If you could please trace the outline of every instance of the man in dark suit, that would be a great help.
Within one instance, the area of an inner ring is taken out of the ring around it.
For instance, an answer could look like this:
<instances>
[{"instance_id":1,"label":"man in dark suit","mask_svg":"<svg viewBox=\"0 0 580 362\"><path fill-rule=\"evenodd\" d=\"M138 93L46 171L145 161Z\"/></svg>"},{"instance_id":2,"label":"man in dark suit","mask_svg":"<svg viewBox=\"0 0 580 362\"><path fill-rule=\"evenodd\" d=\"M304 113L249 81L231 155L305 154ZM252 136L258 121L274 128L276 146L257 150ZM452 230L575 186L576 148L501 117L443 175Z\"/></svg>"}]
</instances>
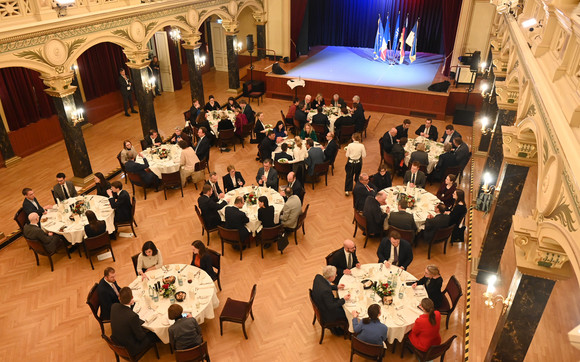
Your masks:
<instances>
[{"instance_id":1,"label":"man in dark suit","mask_svg":"<svg viewBox=\"0 0 580 362\"><path fill-rule=\"evenodd\" d=\"M422 125L416 130L415 134L419 136L422 136L431 140L436 141L437 141L438 137L438 132L436 127L432 125L432 121L431 119L427 119L424 125Z\"/></svg>"},{"instance_id":2,"label":"man in dark suit","mask_svg":"<svg viewBox=\"0 0 580 362\"><path fill-rule=\"evenodd\" d=\"M277 161L281 159L288 159L286 160L291 161L293 160L293 156L287 153L288 148L288 144L287 143L283 143L279 146L281 147L281 152L275 153L274 157L275 159L275 161Z\"/></svg>"},{"instance_id":3,"label":"man in dark suit","mask_svg":"<svg viewBox=\"0 0 580 362\"><path fill-rule=\"evenodd\" d=\"M130 115L128 111L129 106L131 109L131 113L139 113L134 109L133 102L133 89L131 80L126 76L124 68L119 70L118 84L123 100L124 110L125 112L125 116L129 117Z\"/></svg>"},{"instance_id":4,"label":"man in dark suit","mask_svg":"<svg viewBox=\"0 0 580 362\"><path fill-rule=\"evenodd\" d=\"M417 229L417 227L412 214L406 212L407 204L407 200L399 200L398 205L398 211L392 211L389 216L388 223L391 226L393 226L403 230L412 230L415 232Z\"/></svg>"},{"instance_id":5,"label":"man in dark suit","mask_svg":"<svg viewBox=\"0 0 580 362\"><path fill-rule=\"evenodd\" d=\"M169 138L169 142L172 144L176 144L180 141L178 140L182 140L186 142L187 146L191 146L191 137L183 132L181 128L177 127L176 127L174 132Z\"/></svg>"},{"instance_id":6,"label":"man in dark suit","mask_svg":"<svg viewBox=\"0 0 580 362\"><path fill-rule=\"evenodd\" d=\"M114 219L115 223L121 222L125 222L131 220L132 216L132 211L131 198L128 192L122 189L123 185L120 181L113 181L111 184L111 188L106 191L109 197L109 201L111 208L115 210Z\"/></svg>"},{"instance_id":7,"label":"man in dark suit","mask_svg":"<svg viewBox=\"0 0 580 362\"><path fill-rule=\"evenodd\" d=\"M119 303L119 293L121 289L116 281L116 274L115 269L111 267L107 267L104 271L104 277L100 281L97 288L97 293L99 298L100 308L100 318L104 320L110 320L110 314L111 306L115 303Z\"/></svg>"},{"instance_id":8,"label":"man in dark suit","mask_svg":"<svg viewBox=\"0 0 580 362\"><path fill-rule=\"evenodd\" d=\"M323 108L318 106L317 110L317 114L312 117L312 124L316 124L324 126L327 130L330 123L328 118L323 112Z\"/></svg>"},{"instance_id":9,"label":"man in dark suit","mask_svg":"<svg viewBox=\"0 0 580 362\"><path fill-rule=\"evenodd\" d=\"M330 106L335 107L340 107L340 108L348 106L346 104L346 103L343 98L341 98L338 94L334 94Z\"/></svg>"},{"instance_id":10,"label":"man in dark suit","mask_svg":"<svg viewBox=\"0 0 580 362\"><path fill-rule=\"evenodd\" d=\"M416 160L420 165L427 166L428 166L429 162L429 157L427 151L426 153L426 148L425 143L420 143L416 145L416 151L412 152L410 156L409 163L413 164Z\"/></svg>"},{"instance_id":11,"label":"man in dark suit","mask_svg":"<svg viewBox=\"0 0 580 362\"><path fill-rule=\"evenodd\" d=\"M408 130L410 126L411 122L409 119L404 119L402 124L396 127L397 132L396 136L396 140L398 140L404 137L404 138L408 138Z\"/></svg>"},{"instance_id":12,"label":"man in dark suit","mask_svg":"<svg viewBox=\"0 0 580 362\"><path fill-rule=\"evenodd\" d=\"M154 333L143 328L144 321L139 318L139 315L132 310L132 306L134 303L132 291L129 287L122 287L119 293L119 303L112 304L111 311L111 329L112 333L111 338L113 342L126 348L131 356L135 356L145 350L149 349L158 339Z\"/></svg>"},{"instance_id":13,"label":"man in dark suit","mask_svg":"<svg viewBox=\"0 0 580 362\"><path fill-rule=\"evenodd\" d=\"M356 246L354 241L348 239L343 242L343 248L336 251L330 260L329 265L335 266L337 270L337 276L336 281L337 283L344 274L349 275L351 274L351 269L355 267L360 268L361 266L356 255Z\"/></svg>"},{"instance_id":14,"label":"man in dark suit","mask_svg":"<svg viewBox=\"0 0 580 362\"><path fill-rule=\"evenodd\" d=\"M206 135L208 131L206 127L200 127L198 130L198 135L199 139L197 144L194 150L200 161L206 160L210 159L209 158L211 143L210 139Z\"/></svg>"},{"instance_id":15,"label":"man in dark suit","mask_svg":"<svg viewBox=\"0 0 580 362\"><path fill-rule=\"evenodd\" d=\"M450 216L445 213L446 209L445 204L441 203L435 206L435 216L429 215L426 220L425 225L424 234L423 234L425 242L429 243L433 238L437 230L448 227Z\"/></svg>"},{"instance_id":16,"label":"man in dark suit","mask_svg":"<svg viewBox=\"0 0 580 362\"><path fill-rule=\"evenodd\" d=\"M246 100L242 99L239 103L240 106L242 110L242 112L246 117L248 121L249 125L255 121L255 115L253 110L249 104L247 104Z\"/></svg>"},{"instance_id":17,"label":"man in dark suit","mask_svg":"<svg viewBox=\"0 0 580 362\"><path fill-rule=\"evenodd\" d=\"M240 209L244 206L244 201L242 197L238 196L234 201L234 206L228 206L225 210L225 228L232 229L237 229L240 235L240 239L243 243L246 241L250 234L245 226L249 221L248 216Z\"/></svg>"},{"instance_id":18,"label":"man in dark suit","mask_svg":"<svg viewBox=\"0 0 580 362\"><path fill-rule=\"evenodd\" d=\"M56 175L57 180L57 184L53 188L54 195L57 200L63 201L69 198L78 196L77 192L74 185L71 181L67 181L64 173L61 172Z\"/></svg>"},{"instance_id":19,"label":"man in dark suit","mask_svg":"<svg viewBox=\"0 0 580 362\"><path fill-rule=\"evenodd\" d=\"M264 159L269 159L272 157L272 153L277 149L276 138L276 137L275 133L271 130L269 131L268 131L267 135L261 142L259 146L260 155L261 157L261 161L266 160Z\"/></svg>"},{"instance_id":20,"label":"man in dark suit","mask_svg":"<svg viewBox=\"0 0 580 362\"><path fill-rule=\"evenodd\" d=\"M205 184L209 184L212 189L212 192L211 197L213 201L218 202L219 200L224 198L224 194L219 186L217 173L214 171L212 171L209 176L209 180L206 180Z\"/></svg>"},{"instance_id":21,"label":"man in dark suit","mask_svg":"<svg viewBox=\"0 0 580 362\"><path fill-rule=\"evenodd\" d=\"M468 162L470 157L469 152L469 148L466 143L463 142L461 137L456 137L453 141L455 145L456 148L454 153L455 153L456 164L463 168L467 163Z\"/></svg>"},{"instance_id":22,"label":"man in dark suit","mask_svg":"<svg viewBox=\"0 0 580 362\"><path fill-rule=\"evenodd\" d=\"M209 184L204 184L201 195L198 199L198 205L200 209L205 225L208 230L215 228L222 223L221 218L218 211L228 205L223 199L218 202L211 200L212 188Z\"/></svg>"},{"instance_id":23,"label":"man in dark suit","mask_svg":"<svg viewBox=\"0 0 580 362\"><path fill-rule=\"evenodd\" d=\"M419 162L416 161L411 164L411 169L406 171L403 182L404 184L411 183L412 187L416 187L425 188L426 181L426 177L424 173L418 169L421 167Z\"/></svg>"},{"instance_id":24,"label":"man in dark suit","mask_svg":"<svg viewBox=\"0 0 580 362\"><path fill-rule=\"evenodd\" d=\"M305 161L307 168L308 175L313 176L314 174L315 165L324 163L324 154L323 150L319 147L314 147L314 141L309 138L306 141L306 147L308 151L308 156Z\"/></svg>"},{"instance_id":25,"label":"man in dark suit","mask_svg":"<svg viewBox=\"0 0 580 362\"><path fill-rule=\"evenodd\" d=\"M300 126L300 129L303 129L305 124L308 122L307 117L306 105L302 100L299 104L294 116L294 119L298 121Z\"/></svg>"},{"instance_id":26,"label":"man in dark suit","mask_svg":"<svg viewBox=\"0 0 580 362\"><path fill-rule=\"evenodd\" d=\"M445 143L449 143L453 144L453 140L458 137L461 137L461 134L455 130L453 125L450 124L446 126L445 133L441 139L438 141L445 144Z\"/></svg>"},{"instance_id":27,"label":"man in dark suit","mask_svg":"<svg viewBox=\"0 0 580 362\"><path fill-rule=\"evenodd\" d=\"M227 168L228 174L224 175L222 178L224 189L226 193L230 191L245 186L245 181L240 172L236 171L234 165L229 165Z\"/></svg>"},{"instance_id":28,"label":"man in dark suit","mask_svg":"<svg viewBox=\"0 0 580 362\"><path fill-rule=\"evenodd\" d=\"M162 138L156 130L150 128L149 132L149 136L145 138L145 142L146 142L148 148L150 148L154 146L159 146L163 143Z\"/></svg>"},{"instance_id":29,"label":"man in dark suit","mask_svg":"<svg viewBox=\"0 0 580 362\"><path fill-rule=\"evenodd\" d=\"M288 187L292 188L293 194L293 195L297 195L301 200L301 203L303 198L304 189L302 185L298 179L297 181L297 179L294 172L289 172L287 175ZM287 197L285 197L285 202L287 199Z\"/></svg>"},{"instance_id":30,"label":"man in dark suit","mask_svg":"<svg viewBox=\"0 0 580 362\"><path fill-rule=\"evenodd\" d=\"M342 127L343 126L347 126L354 125L354 121L352 117L348 114L348 111L346 107L342 107L344 108L341 108L341 116L335 121L334 126L334 132L340 135L340 131Z\"/></svg>"},{"instance_id":31,"label":"man in dark suit","mask_svg":"<svg viewBox=\"0 0 580 362\"><path fill-rule=\"evenodd\" d=\"M64 245L63 240L57 235L55 235L51 232L46 233L40 228L39 223L40 217L37 213L33 212L29 214L28 219L29 223L24 226L23 230L23 234L25 238L41 242L49 253L51 254L55 252Z\"/></svg>"},{"instance_id":32,"label":"man in dark suit","mask_svg":"<svg viewBox=\"0 0 580 362\"><path fill-rule=\"evenodd\" d=\"M32 213L36 213L40 216L46 213L45 209L49 209L53 206L48 206L42 207L36 198L34 192L31 188L24 188L22 191L23 196L25 196L22 206L23 210L27 217Z\"/></svg>"},{"instance_id":33,"label":"man in dark suit","mask_svg":"<svg viewBox=\"0 0 580 362\"><path fill-rule=\"evenodd\" d=\"M221 108L220 105L215 99L213 95L209 95L209 99L204 108L205 111L211 111L218 110Z\"/></svg>"},{"instance_id":34,"label":"man in dark suit","mask_svg":"<svg viewBox=\"0 0 580 362\"><path fill-rule=\"evenodd\" d=\"M399 233L393 230L388 237L383 238L378 248L377 253L379 259L379 263L386 262L387 265L392 264L406 270L412 261L413 259L413 255L411 245L408 241L402 240Z\"/></svg>"},{"instance_id":35,"label":"man in dark suit","mask_svg":"<svg viewBox=\"0 0 580 362\"><path fill-rule=\"evenodd\" d=\"M343 321L348 324L343 307L344 303L350 299L350 295L347 295L343 298L334 297L333 290L344 289L344 285L337 286L332 284L336 281L337 273L337 268L331 265L328 265L324 267L323 266L322 275L317 274L314 279L312 289L312 299L319 310L321 315L321 319L326 323ZM330 330L333 334L340 335L344 333L340 328Z\"/></svg>"},{"instance_id":36,"label":"man in dark suit","mask_svg":"<svg viewBox=\"0 0 580 362\"><path fill-rule=\"evenodd\" d=\"M396 142L396 138L397 132L396 128L392 128L383 135L381 143L384 151L388 153L391 153L393 146Z\"/></svg>"},{"instance_id":37,"label":"man in dark suit","mask_svg":"<svg viewBox=\"0 0 580 362\"><path fill-rule=\"evenodd\" d=\"M364 203L363 212L367 222L367 227L366 231L369 236L374 235L380 235L384 229L384 221L387 215L382 211L381 206L386 204L386 200L387 196L385 192L381 191L375 196L369 195Z\"/></svg>"},{"instance_id":38,"label":"man in dark suit","mask_svg":"<svg viewBox=\"0 0 580 362\"><path fill-rule=\"evenodd\" d=\"M189 111L190 111L189 121L193 124L194 123L195 123L197 118L201 111L202 110L200 105L199 100L195 99L192 100L192 105Z\"/></svg>"},{"instance_id":39,"label":"man in dark suit","mask_svg":"<svg viewBox=\"0 0 580 362\"><path fill-rule=\"evenodd\" d=\"M354 103L353 106L354 110L352 115L353 121L355 125L355 132L362 132L364 129L365 124L366 120L365 118L364 111L359 103Z\"/></svg>"},{"instance_id":40,"label":"man in dark suit","mask_svg":"<svg viewBox=\"0 0 580 362\"><path fill-rule=\"evenodd\" d=\"M334 138L334 133L332 132L328 132L326 136L326 138L328 142L325 148L324 149L325 161L328 161L332 163L335 159L339 148L337 143L335 139Z\"/></svg>"},{"instance_id":41,"label":"man in dark suit","mask_svg":"<svg viewBox=\"0 0 580 362\"><path fill-rule=\"evenodd\" d=\"M437 164L434 169L432 173L433 179L436 180L441 181L445 172L447 168L457 166L455 154L452 150L452 146L450 143L446 143L443 148L444 152L439 157Z\"/></svg>"},{"instance_id":42,"label":"man in dark suit","mask_svg":"<svg viewBox=\"0 0 580 362\"><path fill-rule=\"evenodd\" d=\"M265 187L269 187L275 190L278 190L278 174L276 170L272 166L272 161L270 158L266 158L263 162L263 166L258 171L256 178L258 185Z\"/></svg>"},{"instance_id":43,"label":"man in dark suit","mask_svg":"<svg viewBox=\"0 0 580 362\"><path fill-rule=\"evenodd\" d=\"M145 187L155 188L158 192L158 188L161 183L161 181L158 176L149 170L149 165L147 159L143 156L143 164L136 162L134 154L128 154L127 157L128 160L125 164L125 168L126 172L136 174L140 176L141 180L145 183Z\"/></svg>"},{"instance_id":44,"label":"man in dark suit","mask_svg":"<svg viewBox=\"0 0 580 362\"><path fill-rule=\"evenodd\" d=\"M354 186L353 193L354 206L356 210L362 212L364 207L364 205L368 196L375 196L377 191L373 187L369 182L369 176L365 173L360 173L358 181Z\"/></svg>"}]
</instances>

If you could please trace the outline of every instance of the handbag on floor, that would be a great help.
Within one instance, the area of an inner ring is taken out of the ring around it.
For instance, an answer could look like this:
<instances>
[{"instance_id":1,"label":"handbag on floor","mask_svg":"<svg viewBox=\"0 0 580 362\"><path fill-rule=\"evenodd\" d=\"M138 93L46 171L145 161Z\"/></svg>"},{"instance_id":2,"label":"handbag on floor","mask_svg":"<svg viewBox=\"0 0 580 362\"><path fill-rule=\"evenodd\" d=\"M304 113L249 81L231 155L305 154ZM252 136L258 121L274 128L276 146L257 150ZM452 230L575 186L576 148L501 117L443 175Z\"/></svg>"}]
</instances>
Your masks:
<instances>
[{"instance_id":1,"label":"handbag on floor","mask_svg":"<svg viewBox=\"0 0 580 362\"><path fill-rule=\"evenodd\" d=\"M281 252L287 247L289 243L287 234L283 232L277 240L277 247L280 252Z\"/></svg>"}]
</instances>

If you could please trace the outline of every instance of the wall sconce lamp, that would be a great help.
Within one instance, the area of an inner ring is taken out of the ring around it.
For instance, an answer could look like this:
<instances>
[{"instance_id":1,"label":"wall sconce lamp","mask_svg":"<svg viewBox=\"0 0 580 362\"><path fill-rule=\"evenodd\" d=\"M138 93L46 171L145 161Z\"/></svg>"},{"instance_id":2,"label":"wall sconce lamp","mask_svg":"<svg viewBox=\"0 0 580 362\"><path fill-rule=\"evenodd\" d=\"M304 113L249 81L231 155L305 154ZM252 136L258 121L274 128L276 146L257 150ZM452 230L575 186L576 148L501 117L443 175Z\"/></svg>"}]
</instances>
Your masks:
<instances>
[{"instance_id":1,"label":"wall sconce lamp","mask_svg":"<svg viewBox=\"0 0 580 362\"><path fill-rule=\"evenodd\" d=\"M491 130L491 129L489 126L489 118L484 116L480 118L481 126L481 131L483 135L487 135Z\"/></svg>"},{"instance_id":2,"label":"wall sconce lamp","mask_svg":"<svg viewBox=\"0 0 580 362\"><path fill-rule=\"evenodd\" d=\"M63 17L67 15L67 8L72 6L75 4L76 0L56 0L53 9L55 9L58 17Z\"/></svg>"},{"instance_id":3,"label":"wall sconce lamp","mask_svg":"<svg viewBox=\"0 0 580 362\"><path fill-rule=\"evenodd\" d=\"M147 93L152 92L156 87L156 78L154 77L149 77L148 80L144 81L143 84L144 88Z\"/></svg>"},{"instance_id":4,"label":"wall sconce lamp","mask_svg":"<svg viewBox=\"0 0 580 362\"><path fill-rule=\"evenodd\" d=\"M492 178L490 173L488 172L486 172L483 176L484 185L483 186L483 191L487 193L489 190L489 185L491 182ZM494 276L493 276L494 278L496 277ZM495 279L494 282L495 284Z\"/></svg>"},{"instance_id":5,"label":"wall sconce lamp","mask_svg":"<svg viewBox=\"0 0 580 362\"><path fill-rule=\"evenodd\" d=\"M77 125L79 123L84 121L84 110L81 108L76 109L73 111L71 107L66 107L65 110L70 113L71 120L73 123L73 125Z\"/></svg>"},{"instance_id":6,"label":"wall sconce lamp","mask_svg":"<svg viewBox=\"0 0 580 362\"><path fill-rule=\"evenodd\" d=\"M197 70L199 70L205 66L206 59L205 54L204 56L198 57L195 58L195 65Z\"/></svg>"},{"instance_id":7,"label":"wall sconce lamp","mask_svg":"<svg viewBox=\"0 0 580 362\"><path fill-rule=\"evenodd\" d=\"M481 85L480 86L481 93L483 97L487 97L489 95L490 87L487 81L482 81Z\"/></svg>"},{"instance_id":8,"label":"wall sconce lamp","mask_svg":"<svg viewBox=\"0 0 580 362\"><path fill-rule=\"evenodd\" d=\"M236 54L238 54L242 51L242 43L241 41L236 43L234 41L234 52L235 50Z\"/></svg>"},{"instance_id":9,"label":"wall sconce lamp","mask_svg":"<svg viewBox=\"0 0 580 362\"><path fill-rule=\"evenodd\" d=\"M510 306L513 301L513 297L509 294L506 298L501 295L495 295L495 289L494 285L497 280L497 276L493 275L488 278L488 287L485 293L483 294L485 299L485 305L490 309L494 309L495 304L499 301L502 305L502 313L505 312L505 309Z\"/></svg>"}]
</instances>

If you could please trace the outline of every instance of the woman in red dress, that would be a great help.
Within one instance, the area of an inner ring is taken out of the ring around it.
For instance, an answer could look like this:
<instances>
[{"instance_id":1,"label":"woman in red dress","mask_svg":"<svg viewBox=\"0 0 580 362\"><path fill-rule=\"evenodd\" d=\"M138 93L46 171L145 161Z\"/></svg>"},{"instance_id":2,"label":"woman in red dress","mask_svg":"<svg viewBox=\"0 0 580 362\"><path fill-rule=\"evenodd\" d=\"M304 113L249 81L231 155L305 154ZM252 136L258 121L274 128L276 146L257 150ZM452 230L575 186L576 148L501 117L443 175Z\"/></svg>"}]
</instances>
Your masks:
<instances>
[{"instance_id":1,"label":"woman in red dress","mask_svg":"<svg viewBox=\"0 0 580 362\"><path fill-rule=\"evenodd\" d=\"M441 337L439 333L441 318L440 312L435 310L434 305L432 300L428 298L423 298L419 307L424 313L416 319L415 323L409 335L409 339L413 346L419 350L425 352L432 346L436 346L441 344Z\"/></svg>"}]
</instances>

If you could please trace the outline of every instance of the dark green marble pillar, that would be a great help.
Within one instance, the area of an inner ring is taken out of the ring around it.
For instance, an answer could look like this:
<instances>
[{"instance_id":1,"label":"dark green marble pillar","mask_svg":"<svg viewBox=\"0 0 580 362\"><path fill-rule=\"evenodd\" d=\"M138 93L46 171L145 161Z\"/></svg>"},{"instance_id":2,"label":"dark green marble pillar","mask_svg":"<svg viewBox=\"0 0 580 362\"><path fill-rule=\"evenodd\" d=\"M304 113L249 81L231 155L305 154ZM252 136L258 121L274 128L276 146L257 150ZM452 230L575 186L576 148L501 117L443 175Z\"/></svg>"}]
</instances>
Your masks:
<instances>
[{"instance_id":1,"label":"dark green marble pillar","mask_svg":"<svg viewBox=\"0 0 580 362\"><path fill-rule=\"evenodd\" d=\"M5 162L9 159L13 158L15 155L11 142L8 136L8 133L5 127L4 122L0 117L0 152Z\"/></svg>"},{"instance_id":2,"label":"dark green marble pillar","mask_svg":"<svg viewBox=\"0 0 580 362\"><path fill-rule=\"evenodd\" d=\"M492 208L490 220L483 241L481 255L478 266L477 283L486 284L489 276L497 273L503 252L512 224L512 218L516 211L526 179L529 168L525 166L521 166L507 163L505 169L502 181L502 186L494 208Z\"/></svg>"},{"instance_id":3,"label":"dark green marble pillar","mask_svg":"<svg viewBox=\"0 0 580 362\"><path fill-rule=\"evenodd\" d=\"M205 101L202 74L201 68L197 70L196 64L196 60L199 60L201 57L200 49L190 49L184 47L185 52L188 66L188 71L190 82L190 88L191 96L192 100L197 99L201 105L205 103Z\"/></svg>"},{"instance_id":4,"label":"dark green marble pillar","mask_svg":"<svg viewBox=\"0 0 580 362\"><path fill-rule=\"evenodd\" d=\"M74 76L71 82L71 85L77 87L73 95L75 102L76 108L78 109L82 109L85 111L83 115L84 121L79 124L82 126L88 123L89 123L89 119L88 119L86 110L84 108L84 103L79 85L77 75L75 70L74 75Z\"/></svg>"},{"instance_id":5,"label":"dark green marble pillar","mask_svg":"<svg viewBox=\"0 0 580 362\"><path fill-rule=\"evenodd\" d=\"M226 35L227 56L228 64L228 69L229 89L234 90L238 90L240 87L239 70L238 59L238 55L235 50L235 44L237 41L236 35Z\"/></svg>"},{"instance_id":6,"label":"dark green marble pillar","mask_svg":"<svg viewBox=\"0 0 580 362\"><path fill-rule=\"evenodd\" d=\"M525 357L552 291L556 281L523 274L516 269L509 291L513 298L513 302L500 317L488 349L485 361L517 362L524 361Z\"/></svg>"},{"instance_id":7,"label":"dark green marble pillar","mask_svg":"<svg viewBox=\"0 0 580 362\"><path fill-rule=\"evenodd\" d=\"M139 112L143 134L143 138L148 137L150 128L157 130L157 126L154 105L153 99L154 99L153 91L147 92L146 91L143 85L143 80L149 79L147 68L136 69L130 68L135 94L139 108Z\"/></svg>"},{"instance_id":8,"label":"dark green marble pillar","mask_svg":"<svg viewBox=\"0 0 580 362\"><path fill-rule=\"evenodd\" d=\"M256 25L257 35L257 55L258 59L262 59L266 57L266 35L265 24L258 24Z\"/></svg>"}]
</instances>

